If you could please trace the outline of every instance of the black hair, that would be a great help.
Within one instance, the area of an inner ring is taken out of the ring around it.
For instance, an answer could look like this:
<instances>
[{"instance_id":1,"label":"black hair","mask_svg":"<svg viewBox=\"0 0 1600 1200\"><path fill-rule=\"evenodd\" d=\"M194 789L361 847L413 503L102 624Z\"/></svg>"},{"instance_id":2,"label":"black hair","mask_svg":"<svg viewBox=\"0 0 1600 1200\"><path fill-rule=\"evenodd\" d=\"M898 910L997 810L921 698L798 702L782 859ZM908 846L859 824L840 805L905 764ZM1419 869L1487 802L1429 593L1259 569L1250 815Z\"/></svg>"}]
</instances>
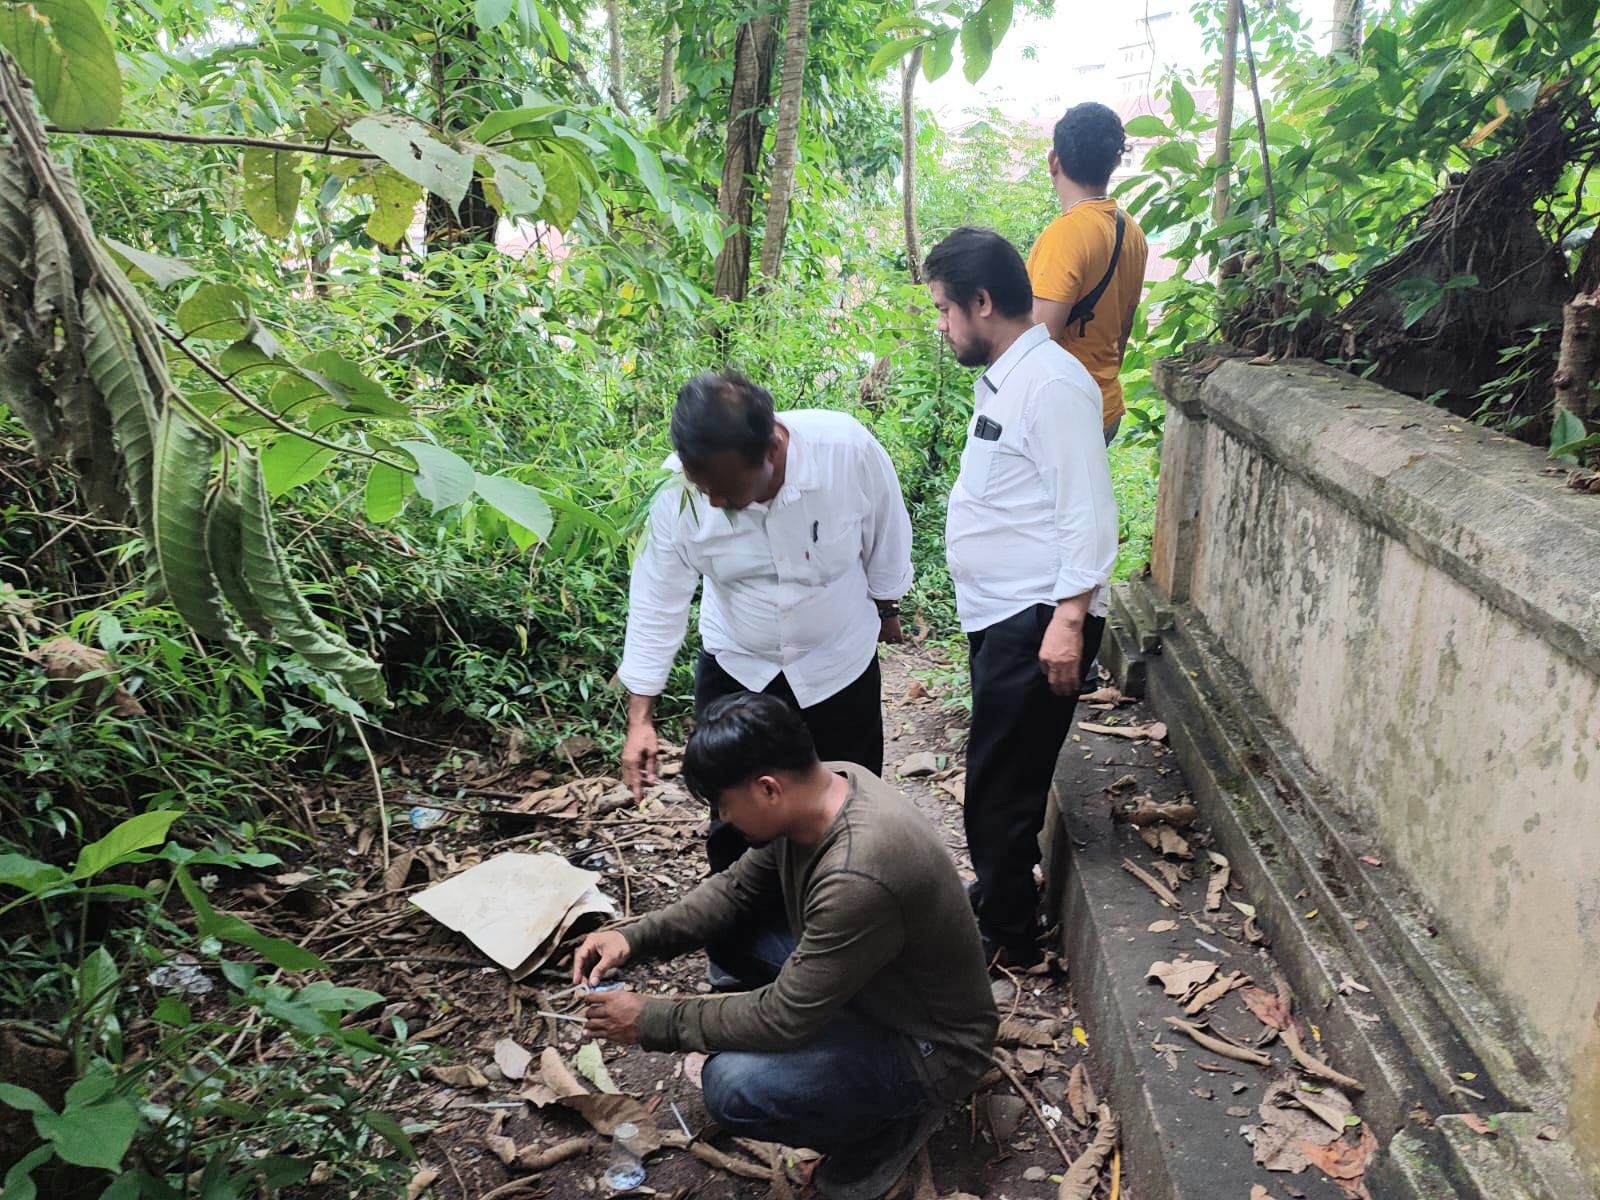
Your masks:
<instances>
[{"instance_id":1,"label":"black hair","mask_svg":"<svg viewBox=\"0 0 1600 1200\"><path fill-rule=\"evenodd\" d=\"M727 451L735 451L748 466L758 466L766 455L775 426L774 405L770 394L735 371L722 373L702 372L680 388L670 423L671 442L683 465L690 470L704 469L715 455Z\"/></svg>"},{"instance_id":2,"label":"black hair","mask_svg":"<svg viewBox=\"0 0 1600 1200\"><path fill-rule=\"evenodd\" d=\"M803 776L820 764L810 732L796 709L772 695L743 691L719 699L707 707L685 748L681 777L692 795L714 806L723 792L742 786L763 775L782 773Z\"/></svg>"},{"instance_id":3,"label":"black hair","mask_svg":"<svg viewBox=\"0 0 1600 1200\"><path fill-rule=\"evenodd\" d=\"M954 230L929 251L924 262L924 276L929 282L940 281L946 298L964 310L968 308L980 289L988 293L997 311L1005 317L1018 317L1032 314L1033 293L1026 267L1018 251L1007 239L993 230L964 225Z\"/></svg>"},{"instance_id":4,"label":"black hair","mask_svg":"<svg viewBox=\"0 0 1600 1200\"><path fill-rule=\"evenodd\" d=\"M1127 147L1123 123L1116 113L1105 105L1093 102L1086 102L1070 107L1054 127L1053 146L1061 170L1073 181L1083 186L1104 190Z\"/></svg>"}]
</instances>

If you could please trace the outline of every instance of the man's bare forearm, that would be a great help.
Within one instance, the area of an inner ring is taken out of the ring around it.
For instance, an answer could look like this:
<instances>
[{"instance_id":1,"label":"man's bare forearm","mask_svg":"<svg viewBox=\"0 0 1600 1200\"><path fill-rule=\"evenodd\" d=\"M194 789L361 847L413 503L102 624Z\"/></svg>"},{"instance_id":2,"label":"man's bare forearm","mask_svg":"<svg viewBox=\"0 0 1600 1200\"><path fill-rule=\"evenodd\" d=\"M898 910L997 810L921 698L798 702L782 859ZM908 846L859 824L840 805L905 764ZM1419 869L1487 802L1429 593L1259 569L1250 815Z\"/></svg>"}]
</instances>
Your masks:
<instances>
[{"instance_id":1,"label":"man's bare forearm","mask_svg":"<svg viewBox=\"0 0 1600 1200\"><path fill-rule=\"evenodd\" d=\"M657 697L634 694L630 692L627 701L627 720L629 727L644 724L653 724L653 708Z\"/></svg>"}]
</instances>

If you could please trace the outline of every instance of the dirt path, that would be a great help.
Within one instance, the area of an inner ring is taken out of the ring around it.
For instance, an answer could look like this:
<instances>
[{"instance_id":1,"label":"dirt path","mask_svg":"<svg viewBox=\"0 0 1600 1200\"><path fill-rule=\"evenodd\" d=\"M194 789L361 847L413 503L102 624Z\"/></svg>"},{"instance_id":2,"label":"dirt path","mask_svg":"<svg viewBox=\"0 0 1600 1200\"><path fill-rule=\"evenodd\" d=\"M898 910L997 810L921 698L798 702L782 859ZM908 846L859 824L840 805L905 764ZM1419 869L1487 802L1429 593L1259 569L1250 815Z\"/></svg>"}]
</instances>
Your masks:
<instances>
[{"instance_id":1,"label":"dirt path","mask_svg":"<svg viewBox=\"0 0 1600 1200\"><path fill-rule=\"evenodd\" d=\"M551 799L547 792L564 781L493 754L395 754L384 764L413 786L389 797L390 810L432 799L461 809L427 830L414 830L401 814L393 823L387 874L375 830L349 823L323 854L362 880L362 886L330 898L266 887L254 894L273 905L270 918L240 903L241 915L305 939L330 962L345 963L336 982L382 991L391 1002L374 1029L399 1016L416 1037L445 1051L445 1066L399 1082L388 1103L416 1133L422 1171L437 1172L429 1195L445 1200L480 1200L513 1194L574 1198L604 1194L605 1138L594 1139L598 1151L532 1173L515 1161L591 1132L583 1119L568 1109L522 1102L517 1095L538 1075L540 1054L552 1045L570 1066L583 1043L580 1024L537 1017L536 1010L576 1010L571 999L550 1004L546 994L565 986L557 969L513 984L469 943L416 910L406 896L508 848L546 849L602 873L605 892L640 913L663 906L696 884L703 872L704 811L668 778L641 811L631 805L601 813L616 782L602 777L612 767L572 746L577 765L594 782ZM930 1145L934 1191L918 1200L957 1193L1031 1200L1054 1198L1064 1158L1026 1100L998 1070L972 1101L952 1111ZM914 754L935 754L935 772L900 782L941 831L966 876L960 805L967 714L955 701L964 693L965 662L945 661L934 648L909 648L884 655L887 776ZM1074 1067L1088 1064L1066 976L1052 971L1001 983L1008 1062L1070 1155L1081 1151L1089 1139L1070 1114L1066 1091ZM603 1060L617 1089L644 1102L662 1131L703 1131L709 1120L681 1056L602 1045ZM723 1200L789 1199L767 1179L744 1177L679 1149L666 1149L650 1158L646 1185L658 1195ZM632 988L649 993L704 993L705 958L697 954L666 963L639 963L622 972ZM508 1037L534 1056L527 1080L511 1080L496 1066L495 1045ZM498 811L533 791L546 793L538 808L571 803L566 815L508 817ZM310 799L312 804L362 812L362 793L354 785ZM713 1144L759 1174L751 1149L718 1137ZM300 929L287 926L296 905L307 908Z\"/></svg>"}]
</instances>

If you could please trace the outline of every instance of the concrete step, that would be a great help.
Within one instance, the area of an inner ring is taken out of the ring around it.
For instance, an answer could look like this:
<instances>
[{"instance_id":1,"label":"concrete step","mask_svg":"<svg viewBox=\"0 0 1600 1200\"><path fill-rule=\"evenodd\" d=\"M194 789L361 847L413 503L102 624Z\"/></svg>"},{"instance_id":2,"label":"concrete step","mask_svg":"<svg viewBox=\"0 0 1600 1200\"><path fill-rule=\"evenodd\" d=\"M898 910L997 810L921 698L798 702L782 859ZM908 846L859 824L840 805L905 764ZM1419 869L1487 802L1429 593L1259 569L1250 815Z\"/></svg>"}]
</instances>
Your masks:
<instances>
[{"instance_id":1,"label":"concrete step","mask_svg":"<svg viewBox=\"0 0 1600 1200\"><path fill-rule=\"evenodd\" d=\"M1104 660L1130 688L1147 694L1171 730L1172 746L1222 853L1245 882L1276 957L1301 1001L1342 1056L1341 1068L1368 1083L1360 1112L1391 1149L1373 1164L1373 1176L1395 1195L1576 1196L1572 1181L1582 1179L1560 1142L1531 1142L1524 1127L1561 1119L1555 1084L1514 1024L1428 926L1425 912L1406 895L1393 872L1362 862L1376 851L1345 818L1227 656L1220 653L1202 626L1154 602L1148 589L1137 583L1116 590ZM1424 1129L1411 1118L1463 1112L1500 1117L1499 1136L1463 1140L1461 1122L1444 1122L1444 1132ZM1092 780L1063 775L1062 794L1079 799ZM1338 985L1348 975L1372 990L1342 994ZM1095 947L1083 942L1074 970Z\"/></svg>"}]
</instances>

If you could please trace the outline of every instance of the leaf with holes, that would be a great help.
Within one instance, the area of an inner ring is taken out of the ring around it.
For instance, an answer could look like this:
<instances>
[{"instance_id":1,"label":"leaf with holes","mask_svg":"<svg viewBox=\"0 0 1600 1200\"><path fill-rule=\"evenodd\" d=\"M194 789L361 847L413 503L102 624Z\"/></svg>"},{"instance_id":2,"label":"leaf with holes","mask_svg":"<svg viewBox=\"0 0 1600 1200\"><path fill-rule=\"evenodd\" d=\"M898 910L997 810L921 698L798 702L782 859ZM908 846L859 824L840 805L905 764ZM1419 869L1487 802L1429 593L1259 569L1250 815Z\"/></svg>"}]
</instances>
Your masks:
<instances>
[{"instance_id":1,"label":"leaf with holes","mask_svg":"<svg viewBox=\"0 0 1600 1200\"><path fill-rule=\"evenodd\" d=\"M115 125L120 114L122 83L107 19L89 0L5 0L0 5L0 45L10 52L32 84L44 111L54 123L70 129Z\"/></svg>"},{"instance_id":2,"label":"leaf with holes","mask_svg":"<svg viewBox=\"0 0 1600 1200\"><path fill-rule=\"evenodd\" d=\"M381 113L361 118L346 130L355 141L376 153L399 173L446 201L453 210L458 208L470 185L473 172L473 157L439 140L435 131L416 119L397 113Z\"/></svg>"},{"instance_id":3,"label":"leaf with holes","mask_svg":"<svg viewBox=\"0 0 1600 1200\"><path fill-rule=\"evenodd\" d=\"M303 182L300 169L301 154L250 147L243 151L241 160L244 208L259 229L270 238L284 238L292 231Z\"/></svg>"},{"instance_id":4,"label":"leaf with holes","mask_svg":"<svg viewBox=\"0 0 1600 1200\"><path fill-rule=\"evenodd\" d=\"M176 318L185 335L208 340L237 341L249 331L251 319L251 303L247 294L236 286L216 284L202 287L178 307Z\"/></svg>"}]
</instances>

